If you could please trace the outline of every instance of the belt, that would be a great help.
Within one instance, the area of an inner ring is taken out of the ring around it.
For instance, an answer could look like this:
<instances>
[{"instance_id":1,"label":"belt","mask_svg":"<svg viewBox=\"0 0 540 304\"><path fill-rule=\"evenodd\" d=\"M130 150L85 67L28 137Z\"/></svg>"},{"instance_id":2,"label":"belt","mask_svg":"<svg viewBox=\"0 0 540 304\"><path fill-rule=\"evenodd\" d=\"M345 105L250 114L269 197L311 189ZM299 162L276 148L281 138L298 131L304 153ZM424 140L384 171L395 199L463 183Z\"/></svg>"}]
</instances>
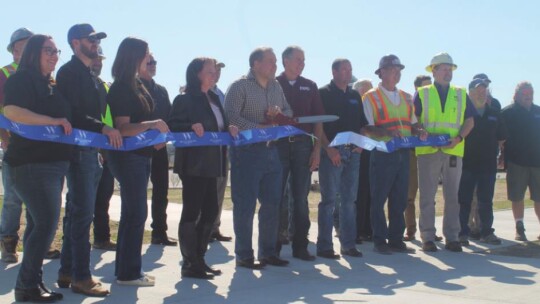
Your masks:
<instances>
[{"instance_id":1,"label":"belt","mask_svg":"<svg viewBox=\"0 0 540 304\"><path fill-rule=\"evenodd\" d=\"M293 136L285 137L278 139L281 141L283 141L291 143L311 140L311 137L307 135L295 135Z\"/></svg>"},{"instance_id":2,"label":"belt","mask_svg":"<svg viewBox=\"0 0 540 304\"><path fill-rule=\"evenodd\" d=\"M260 142L246 145L243 147L250 147L263 146L269 148L274 147L276 145L277 141L273 140L275 141Z\"/></svg>"}]
</instances>

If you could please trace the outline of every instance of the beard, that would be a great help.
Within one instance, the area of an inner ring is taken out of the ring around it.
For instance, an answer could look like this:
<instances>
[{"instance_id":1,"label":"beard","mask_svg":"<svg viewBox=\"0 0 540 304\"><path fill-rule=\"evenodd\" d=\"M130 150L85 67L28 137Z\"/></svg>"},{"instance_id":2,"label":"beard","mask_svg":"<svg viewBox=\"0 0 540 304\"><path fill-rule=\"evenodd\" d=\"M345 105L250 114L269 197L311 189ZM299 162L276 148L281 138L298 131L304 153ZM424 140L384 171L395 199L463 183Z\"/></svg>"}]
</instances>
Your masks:
<instances>
[{"instance_id":1,"label":"beard","mask_svg":"<svg viewBox=\"0 0 540 304\"><path fill-rule=\"evenodd\" d=\"M97 48L94 52L84 44L81 44L81 49L80 47L81 53L82 53L87 57L91 59L96 59L98 56Z\"/></svg>"}]
</instances>

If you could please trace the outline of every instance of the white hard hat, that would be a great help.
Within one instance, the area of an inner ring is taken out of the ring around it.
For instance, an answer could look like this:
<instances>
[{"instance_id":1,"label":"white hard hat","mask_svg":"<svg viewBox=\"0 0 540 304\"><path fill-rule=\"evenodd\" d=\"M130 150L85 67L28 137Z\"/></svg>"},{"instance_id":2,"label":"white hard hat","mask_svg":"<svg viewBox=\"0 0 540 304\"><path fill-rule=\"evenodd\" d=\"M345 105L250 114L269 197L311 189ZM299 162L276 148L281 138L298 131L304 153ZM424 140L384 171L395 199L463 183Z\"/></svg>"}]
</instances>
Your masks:
<instances>
[{"instance_id":1,"label":"white hard hat","mask_svg":"<svg viewBox=\"0 0 540 304\"><path fill-rule=\"evenodd\" d=\"M455 70L457 67L457 65L453 63L453 59L452 58L448 53L443 52L435 55L432 59L430 65L426 66L426 71L431 72L432 72L433 67L438 65L441 64L447 64L452 65L452 70Z\"/></svg>"}]
</instances>

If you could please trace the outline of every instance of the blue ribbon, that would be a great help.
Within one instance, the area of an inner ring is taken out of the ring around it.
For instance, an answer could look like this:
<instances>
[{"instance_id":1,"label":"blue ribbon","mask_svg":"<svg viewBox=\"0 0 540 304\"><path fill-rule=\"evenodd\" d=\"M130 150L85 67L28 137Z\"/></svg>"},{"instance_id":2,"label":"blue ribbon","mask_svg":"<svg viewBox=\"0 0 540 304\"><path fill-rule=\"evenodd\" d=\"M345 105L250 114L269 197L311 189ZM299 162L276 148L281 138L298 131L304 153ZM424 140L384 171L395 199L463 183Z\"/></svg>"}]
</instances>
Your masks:
<instances>
[{"instance_id":1,"label":"blue ribbon","mask_svg":"<svg viewBox=\"0 0 540 304\"><path fill-rule=\"evenodd\" d=\"M131 137L125 137L121 148L117 149L113 148L109 143L108 137L102 134L78 129L74 128L70 135L65 135L61 126L45 126L29 125L18 123L11 121L4 116L0 114L0 127L23 137L34 140L54 142L112 150L129 151L170 141L173 141L176 147L212 146L229 145L237 146L276 140L285 137L299 135L309 135L308 133L291 126L281 126L262 129L255 129L240 131L237 138L233 138L228 132L204 132L203 136L199 137L193 132L165 133L161 133L157 130L150 130Z\"/></svg>"},{"instance_id":2,"label":"blue ribbon","mask_svg":"<svg viewBox=\"0 0 540 304\"><path fill-rule=\"evenodd\" d=\"M369 150L378 149L376 150L389 153L398 149L419 147L424 146L444 146L450 143L450 135L429 135L425 141L420 140L417 136L400 137L402 138L395 137L386 142L374 140L368 137L352 132L340 132L335 137L330 146L336 146L348 144L353 144L364 149Z\"/></svg>"}]
</instances>

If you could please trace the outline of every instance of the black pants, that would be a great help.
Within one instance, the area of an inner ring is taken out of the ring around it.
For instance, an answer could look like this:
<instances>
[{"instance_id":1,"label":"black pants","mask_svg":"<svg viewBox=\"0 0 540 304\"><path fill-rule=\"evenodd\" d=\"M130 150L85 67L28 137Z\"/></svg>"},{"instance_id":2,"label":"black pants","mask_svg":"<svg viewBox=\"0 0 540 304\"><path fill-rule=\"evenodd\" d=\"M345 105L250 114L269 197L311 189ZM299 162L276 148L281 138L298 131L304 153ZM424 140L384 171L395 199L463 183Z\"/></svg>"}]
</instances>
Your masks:
<instances>
[{"instance_id":1,"label":"black pants","mask_svg":"<svg viewBox=\"0 0 540 304\"><path fill-rule=\"evenodd\" d=\"M371 151L363 150L361 154L360 160L360 164L359 185L358 189L356 205L357 215L357 236L371 236L372 232L370 214L370 209L371 204L369 172L370 162L370 157Z\"/></svg>"},{"instance_id":2,"label":"black pants","mask_svg":"<svg viewBox=\"0 0 540 304\"><path fill-rule=\"evenodd\" d=\"M180 224L198 221L198 225L208 224L213 225L218 212L217 187L217 179L214 177L205 177L185 176L181 176L182 183L183 206Z\"/></svg>"},{"instance_id":3,"label":"black pants","mask_svg":"<svg viewBox=\"0 0 540 304\"><path fill-rule=\"evenodd\" d=\"M151 163L151 174L150 179L152 183L152 203L151 208L152 218L152 222L151 226L153 230L152 235L157 237L162 236L166 233L167 229L167 213L166 213L168 202L169 171L168 164L168 156L166 147L159 150L154 150Z\"/></svg>"},{"instance_id":4,"label":"black pants","mask_svg":"<svg viewBox=\"0 0 540 304\"><path fill-rule=\"evenodd\" d=\"M108 213L110 202L114 189L114 178L108 166L107 160L103 165L103 171L97 189L93 223L94 227L94 242L105 242L110 240L109 214Z\"/></svg>"}]
</instances>

